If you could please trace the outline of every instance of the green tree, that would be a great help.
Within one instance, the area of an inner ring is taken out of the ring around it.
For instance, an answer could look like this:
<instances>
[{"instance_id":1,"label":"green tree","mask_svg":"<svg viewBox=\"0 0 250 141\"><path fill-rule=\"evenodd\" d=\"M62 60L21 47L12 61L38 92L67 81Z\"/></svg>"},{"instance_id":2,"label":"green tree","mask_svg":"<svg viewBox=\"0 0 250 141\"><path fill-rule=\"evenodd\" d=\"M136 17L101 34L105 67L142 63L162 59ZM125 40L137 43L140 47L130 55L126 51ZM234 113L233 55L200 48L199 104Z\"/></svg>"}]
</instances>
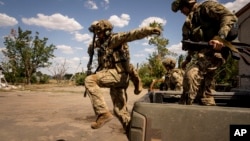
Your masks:
<instances>
[{"instance_id":1,"label":"green tree","mask_svg":"<svg viewBox=\"0 0 250 141\"><path fill-rule=\"evenodd\" d=\"M178 59L178 68L181 68L181 64L183 63L185 56L184 55L180 55Z\"/></svg>"},{"instance_id":2,"label":"green tree","mask_svg":"<svg viewBox=\"0 0 250 141\"><path fill-rule=\"evenodd\" d=\"M169 55L169 50L165 47L168 45L169 41L169 40L162 36L162 35L160 36L152 36L154 37L150 38L149 43L149 45L154 45L156 47L156 51L153 53L157 56L154 56L159 59L160 59L164 58L168 53ZM155 22L152 23L151 22L149 26L153 27L157 27L161 29L163 32L163 29L162 24Z\"/></svg>"},{"instance_id":3,"label":"green tree","mask_svg":"<svg viewBox=\"0 0 250 141\"><path fill-rule=\"evenodd\" d=\"M141 64L139 69L138 70L139 75L141 78L142 83L143 81L143 86L145 87L149 87L152 81L152 79L154 79L152 76L152 69L149 65L148 63L145 63Z\"/></svg>"},{"instance_id":4,"label":"green tree","mask_svg":"<svg viewBox=\"0 0 250 141\"><path fill-rule=\"evenodd\" d=\"M227 60L227 62L220 67L216 72L215 78L216 82L216 83L225 84L231 84L232 80L236 78L237 77L239 68L238 67L238 60L236 60L231 57L230 56Z\"/></svg>"},{"instance_id":5,"label":"green tree","mask_svg":"<svg viewBox=\"0 0 250 141\"><path fill-rule=\"evenodd\" d=\"M35 73L38 68L40 68L45 67L44 63L50 65L49 59L53 58L54 57L53 53L56 48L53 44L49 45L46 45L48 40L48 38L39 39L39 34L40 33L36 32L34 38L32 36L32 32L28 30L24 31L19 27L17 33L13 28L11 31L10 35L6 37L5 38L4 45L6 46L6 50L3 51L4 57L5 55L8 59L8 64L12 71L11 72L13 77L23 77L26 79L26 83L29 84L31 83L31 77L33 73Z\"/></svg>"},{"instance_id":6,"label":"green tree","mask_svg":"<svg viewBox=\"0 0 250 141\"><path fill-rule=\"evenodd\" d=\"M159 36L154 36L149 39L149 44L155 46L155 50L152 54L151 53L147 59L148 62L141 65L139 70L139 74L145 87L148 87L152 81L153 79L157 78L157 79L162 77L165 73L165 70L163 66L162 65L162 59L163 59L168 55L174 55L174 53L170 52L166 47L170 41L167 39L162 35ZM157 27L163 30L162 24L155 22L149 24L152 27Z\"/></svg>"},{"instance_id":7,"label":"green tree","mask_svg":"<svg viewBox=\"0 0 250 141\"><path fill-rule=\"evenodd\" d=\"M169 53L168 49L165 47L167 46L169 41L164 37L162 35L160 36L153 36L149 41L149 45L154 45L156 47L156 51L149 55L149 58L147 58L149 65L150 70L151 72L151 76L154 77L159 78L163 76L165 72L164 68L163 67L161 62L164 57ZM162 26L162 24L155 22L149 24L151 25L149 26L153 27L157 27L161 29L162 31L164 30Z\"/></svg>"}]
</instances>

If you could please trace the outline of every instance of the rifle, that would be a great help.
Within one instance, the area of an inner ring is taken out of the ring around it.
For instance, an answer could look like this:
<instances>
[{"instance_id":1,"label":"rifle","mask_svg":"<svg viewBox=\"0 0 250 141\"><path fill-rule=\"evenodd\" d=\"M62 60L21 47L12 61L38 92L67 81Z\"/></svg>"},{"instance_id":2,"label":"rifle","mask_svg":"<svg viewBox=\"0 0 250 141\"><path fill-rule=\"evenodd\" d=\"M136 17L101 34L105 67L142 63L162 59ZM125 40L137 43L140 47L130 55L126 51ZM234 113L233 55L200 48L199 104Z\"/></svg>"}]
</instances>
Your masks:
<instances>
[{"instance_id":1,"label":"rifle","mask_svg":"<svg viewBox=\"0 0 250 141\"><path fill-rule=\"evenodd\" d=\"M96 35L95 32L93 36L92 46L88 46L90 47L89 58L89 60L87 66L87 76L92 74L91 69L92 69L92 65L94 53L94 48ZM85 87L84 97L86 97L87 93L87 89Z\"/></svg>"},{"instance_id":2,"label":"rifle","mask_svg":"<svg viewBox=\"0 0 250 141\"><path fill-rule=\"evenodd\" d=\"M245 43L235 42L230 42L220 38L221 37L216 36L212 39L218 40L224 44L226 48L223 48L229 50L233 59L240 60L242 58L246 64L250 65L250 61L241 53L243 53L249 56L250 56L250 45ZM185 50L198 51L207 47L211 47L212 49L212 45L208 45L210 44L207 42L202 41L196 42L188 40L182 40L182 43L185 48L183 49Z\"/></svg>"}]
</instances>

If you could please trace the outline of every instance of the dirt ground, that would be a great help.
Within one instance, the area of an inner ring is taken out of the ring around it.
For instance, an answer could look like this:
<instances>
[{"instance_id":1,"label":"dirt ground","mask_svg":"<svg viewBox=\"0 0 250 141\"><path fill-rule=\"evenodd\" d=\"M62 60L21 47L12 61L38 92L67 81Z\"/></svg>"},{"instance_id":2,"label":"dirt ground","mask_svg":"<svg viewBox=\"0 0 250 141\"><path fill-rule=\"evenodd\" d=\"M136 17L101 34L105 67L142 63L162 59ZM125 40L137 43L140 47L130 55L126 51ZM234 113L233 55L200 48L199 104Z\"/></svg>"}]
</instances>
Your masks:
<instances>
[{"instance_id":1,"label":"dirt ground","mask_svg":"<svg viewBox=\"0 0 250 141\"><path fill-rule=\"evenodd\" d=\"M115 118L101 128L95 130L91 129L90 125L96 118L91 105L89 97L83 98L84 86L63 86L51 86L47 87L31 86L18 90L12 90L4 91L0 90L0 140L3 141L93 141L113 141L111 140L127 141L127 138L119 121ZM140 95L133 95L133 87L128 87L128 109L131 110L135 101L145 94L148 90L144 89ZM108 89L102 89L107 103L111 111L113 108Z\"/></svg>"}]
</instances>

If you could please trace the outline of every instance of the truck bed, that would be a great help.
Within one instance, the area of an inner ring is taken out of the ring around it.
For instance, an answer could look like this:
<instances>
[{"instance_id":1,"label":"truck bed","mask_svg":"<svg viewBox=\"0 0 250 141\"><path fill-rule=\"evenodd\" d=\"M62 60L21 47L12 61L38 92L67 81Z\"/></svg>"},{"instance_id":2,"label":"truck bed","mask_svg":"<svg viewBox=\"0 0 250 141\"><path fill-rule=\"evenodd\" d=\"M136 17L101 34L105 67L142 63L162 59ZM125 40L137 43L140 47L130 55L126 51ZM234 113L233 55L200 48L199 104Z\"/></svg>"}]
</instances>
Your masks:
<instances>
[{"instance_id":1,"label":"truck bed","mask_svg":"<svg viewBox=\"0 0 250 141\"><path fill-rule=\"evenodd\" d=\"M172 91L160 91L150 92L145 95L135 103L131 115L131 122L130 131L128 136L131 141L213 141L229 141L230 135L230 125L250 125L250 92L248 91L236 90L232 92L213 92L217 106L202 106L197 104L189 105L179 105L178 102L182 92Z\"/></svg>"}]
</instances>

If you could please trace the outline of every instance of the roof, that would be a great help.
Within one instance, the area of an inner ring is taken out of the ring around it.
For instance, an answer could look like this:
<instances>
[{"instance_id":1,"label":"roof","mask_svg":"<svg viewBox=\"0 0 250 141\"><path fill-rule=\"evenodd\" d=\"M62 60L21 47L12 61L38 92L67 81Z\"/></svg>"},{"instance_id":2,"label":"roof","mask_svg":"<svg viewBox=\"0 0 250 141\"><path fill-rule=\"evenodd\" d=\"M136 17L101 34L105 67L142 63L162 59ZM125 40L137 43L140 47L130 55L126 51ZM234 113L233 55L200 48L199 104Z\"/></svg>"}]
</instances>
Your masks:
<instances>
[{"instance_id":1,"label":"roof","mask_svg":"<svg viewBox=\"0 0 250 141\"><path fill-rule=\"evenodd\" d=\"M237 17L238 17L244 13L249 9L250 9L250 1L249 3L245 5L245 6L235 13Z\"/></svg>"}]
</instances>

